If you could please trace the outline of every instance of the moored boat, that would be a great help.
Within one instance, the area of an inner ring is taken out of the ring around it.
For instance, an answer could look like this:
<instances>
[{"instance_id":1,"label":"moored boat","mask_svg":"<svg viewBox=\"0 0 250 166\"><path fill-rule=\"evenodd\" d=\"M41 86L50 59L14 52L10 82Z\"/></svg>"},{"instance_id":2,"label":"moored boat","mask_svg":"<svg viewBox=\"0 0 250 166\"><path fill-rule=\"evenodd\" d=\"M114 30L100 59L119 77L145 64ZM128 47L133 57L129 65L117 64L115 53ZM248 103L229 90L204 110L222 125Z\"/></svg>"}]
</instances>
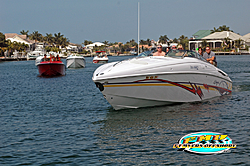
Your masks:
<instances>
[{"instance_id":1,"label":"moored boat","mask_svg":"<svg viewBox=\"0 0 250 166\"><path fill-rule=\"evenodd\" d=\"M107 63L108 61L108 56L106 55L106 51L96 51L96 55L97 54L93 59L93 63Z\"/></svg>"},{"instance_id":2,"label":"moored boat","mask_svg":"<svg viewBox=\"0 0 250 166\"><path fill-rule=\"evenodd\" d=\"M83 56L77 55L79 56L75 55L71 55L66 59L67 65L66 63L67 68L84 68L86 65L85 58Z\"/></svg>"},{"instance_id":3,"label":"moored boat","mask_svg":"<svg viewBox=\"0 0 250 166\"><path fill-rule=\"evenodd\" d=\"M92 79L105 98L116 110L128 108L134 108L156 106L178 103L200 101L223 95L230 94L232 90L232 81L226 73L209 63L201 56L195 52L187 50L171 50L164 56L144 56L122 61L105 64L96 69L93 75Z\"/></svg>"},{"instance_id":4,"label":"moored boat","mask_svg":"<svg viewBox=\"0 0 250 166\"><path fill-rule=\"evenodd\" d=\"M58 76L63 75L61 76L65 75L66 71L65 73L65 66L63 62L61 61L59 57L52 57L52 56L49 58L43 57L39 63L37 65L40 77L41 76Z\"/></svg>"}]
</instances>

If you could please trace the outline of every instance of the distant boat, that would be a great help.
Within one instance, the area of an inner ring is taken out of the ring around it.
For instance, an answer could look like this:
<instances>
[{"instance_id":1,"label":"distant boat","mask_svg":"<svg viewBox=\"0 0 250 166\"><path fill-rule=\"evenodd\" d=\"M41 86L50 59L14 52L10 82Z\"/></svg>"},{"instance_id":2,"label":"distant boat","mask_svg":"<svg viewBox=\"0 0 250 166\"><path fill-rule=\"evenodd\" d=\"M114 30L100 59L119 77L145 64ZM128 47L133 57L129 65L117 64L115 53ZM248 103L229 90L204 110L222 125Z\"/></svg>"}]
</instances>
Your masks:
<instances>
[{"instance_id":1,"label":"distant boat","mask_svg":"<svg viewBox=\"0 0 250 166\"><path fill-rule=\"evenodd\" d=\"M67 68L84 68L86 65L85 58L83 56L77 55L79 56L75 55L71 55L66 59L67 65L66 63Z\"/></svg>"},{"instance_id":2,"label":"distant boat","mask_svg":"<svg viewBox=\"0 0 250 166\"><path fill-rule=\"evenodd\" d=\"M107 63L108 61L108 57L106 53L106 51L96 51L96 55L97 54L93 59L93 63Z\"/></svg>"},{"instance_id":3,"label":"distant boat","mask_svg":"<svg viewBox=\"0 0 250 166\"><path fill-rule=\"evenodd\" d=\"M36 66L37 65L40 77L41 76L56 76L65 75L65 66L63 62L61 61L59 56L55 57L54 56L50 56L50 58L42 57L44 58L38 57ZM40 62L38 62L39 60L40 58Z\"/></svg>"},{"instance_id":4,"label":"distant boat","mask_svg":"<svg viewBox=\"0 0 250 166\"><path fill-rule=\"evenodd\" d=\"M46 53L44 49L43 50L43 45L39 44L38 44L35 49L36 50L29 52L27 55L29 60L30 59L35 59L40 56L42 56Z\"/></svg>"}]
</instances>

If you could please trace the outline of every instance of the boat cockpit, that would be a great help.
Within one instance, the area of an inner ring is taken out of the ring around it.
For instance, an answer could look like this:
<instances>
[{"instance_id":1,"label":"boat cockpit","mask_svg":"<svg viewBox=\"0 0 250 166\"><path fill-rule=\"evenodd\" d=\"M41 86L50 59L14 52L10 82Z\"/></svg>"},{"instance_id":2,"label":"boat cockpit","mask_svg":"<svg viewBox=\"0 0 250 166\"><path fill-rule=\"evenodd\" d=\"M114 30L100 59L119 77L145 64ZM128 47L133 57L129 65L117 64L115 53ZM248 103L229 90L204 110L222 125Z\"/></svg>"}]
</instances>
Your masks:
<instances>
[{"instance_id":1,"label":"boat cockpit","mask_svg":"<svg viewBox=\"0 0 250 166\"><path fill-rule=\"evenodd\" d=\"M170 49L165 55L165 57L169 57L182 59L186 57L196 58L201 60L207 62L205 58L196 52L189 50L184 50ZM139 57L144 57L153 56L153 53L156 51L154 50L152 51L148 51L142 52L142 53L137 56Z\"/></svg>"}]
</instances>

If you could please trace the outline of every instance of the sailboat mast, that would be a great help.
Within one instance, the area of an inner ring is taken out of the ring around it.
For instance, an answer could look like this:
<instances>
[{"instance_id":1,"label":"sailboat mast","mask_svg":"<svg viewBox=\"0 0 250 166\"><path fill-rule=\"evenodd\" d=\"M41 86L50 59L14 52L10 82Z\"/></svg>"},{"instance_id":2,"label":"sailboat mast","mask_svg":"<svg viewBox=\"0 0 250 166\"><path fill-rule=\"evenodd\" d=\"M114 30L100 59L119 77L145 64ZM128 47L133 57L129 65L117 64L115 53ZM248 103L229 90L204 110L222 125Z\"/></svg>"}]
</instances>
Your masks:
<instances>
[{"instance_id":1,"label":"sailboat mast","mask_svg":"<svg viewBox=\"0 0 250 166\"><path fill-rule=\"evenodd\" d=\"M139 25L140 27L139 22L140 18L139 17L139 1L138 4L138 56L139 54L139 27L140 29Z\"/></svg>"}]
</instances>

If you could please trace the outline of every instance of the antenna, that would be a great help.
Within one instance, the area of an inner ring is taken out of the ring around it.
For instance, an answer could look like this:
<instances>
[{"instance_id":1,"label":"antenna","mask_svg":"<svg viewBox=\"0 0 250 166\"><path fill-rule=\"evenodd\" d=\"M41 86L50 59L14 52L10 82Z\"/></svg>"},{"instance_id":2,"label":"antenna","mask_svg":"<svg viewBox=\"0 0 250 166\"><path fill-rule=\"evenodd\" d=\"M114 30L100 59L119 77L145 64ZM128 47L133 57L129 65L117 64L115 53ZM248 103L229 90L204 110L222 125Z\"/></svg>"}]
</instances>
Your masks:
<instances>
[{"instance_id":1,"label":"antenna","mask_svg":"<svg viewBox=\"0 0 250 166\"><path fill-rule=\"evenodd\" d=\"M140 5L138 1L138 56L139 54L139 27L140 29L139 24L139 19L140 21L139 12L139 5Z\"/></svg>"}]
</instances>

